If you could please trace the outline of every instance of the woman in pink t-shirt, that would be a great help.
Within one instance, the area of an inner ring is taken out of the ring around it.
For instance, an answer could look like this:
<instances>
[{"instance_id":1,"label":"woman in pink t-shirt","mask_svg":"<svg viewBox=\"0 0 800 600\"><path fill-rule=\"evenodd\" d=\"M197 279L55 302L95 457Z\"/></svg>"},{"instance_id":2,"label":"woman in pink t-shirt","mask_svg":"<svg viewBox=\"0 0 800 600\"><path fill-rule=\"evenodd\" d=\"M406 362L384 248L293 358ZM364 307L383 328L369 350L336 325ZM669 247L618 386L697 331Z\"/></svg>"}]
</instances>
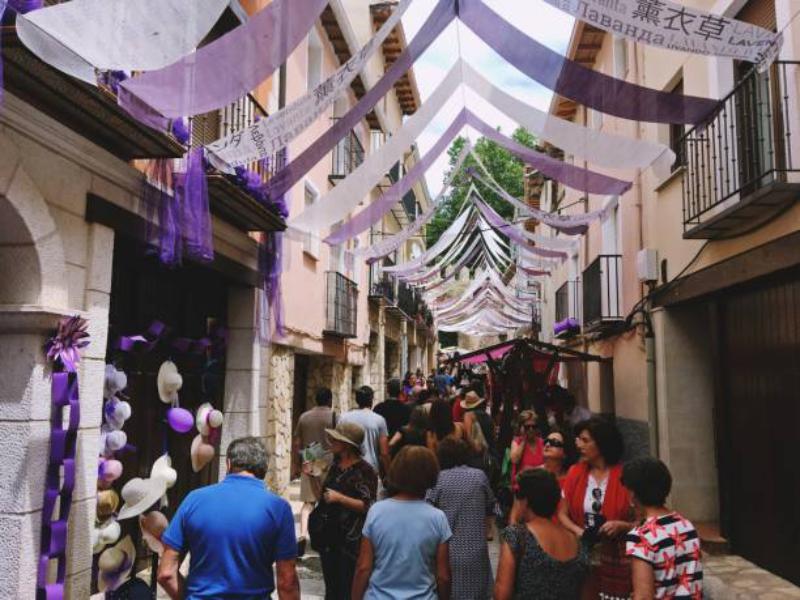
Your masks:
<instances>
[{"instance_id":1,"label":"woman in pink t-shirt","mask_svg":"<svg viewBox=\"0 0 800 600\"><path fill-rule=\"evenodd\" d=\"M513 439L510 450L511 472L511 489L515 496L519 490L518 475L527 470L538 468L544 466L544 446L543 441L539 435L537 426L538 418L534 411L527 410L520 413L519 418L521 434ZM523 513L519 502L515 497L509 517L509 523L515 523L521 518Z\"/></svg>"}]
</instances>

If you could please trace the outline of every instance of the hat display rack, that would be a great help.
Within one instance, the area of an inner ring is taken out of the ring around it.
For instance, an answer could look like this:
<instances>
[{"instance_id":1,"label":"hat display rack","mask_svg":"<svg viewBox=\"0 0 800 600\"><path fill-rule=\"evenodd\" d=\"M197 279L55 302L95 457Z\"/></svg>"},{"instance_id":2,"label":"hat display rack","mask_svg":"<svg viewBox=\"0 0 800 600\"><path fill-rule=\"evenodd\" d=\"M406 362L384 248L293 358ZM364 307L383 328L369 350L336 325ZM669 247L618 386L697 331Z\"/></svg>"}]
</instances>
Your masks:
<instances>
[{"instance_id":1,"label":"hat display rack","mask_svg":"<svg viewBox=\"0 0 800 600\"><path fill-rule=\"evenodd\" d=\"M178 480L178 472L173 466L172 455L180 452L179 460L184 459L183 444L175 445L174 436L184 436L196 431L191 447L191 465L193 473L199 473L212 462L220 439L224 416L211 402L220 395L217 374L227 346L227 329L213 324L208 335L197 339L173 336L171 327L156 319L143 332L110 338L104 385L98 464L96 521L92 531L93 565L93 588L99 591L113 591L135 574L136 548L151 551L151 589L155 591L158 562L163 551L161 536L168 525L168 493ZM203 401L194 413L181 406L180 399L184 381L177 364L201 364L200 394ZM143 474L148 459L135 445L148 441L129 438L129 421L135 414L150 421L147 428L157 438L156 459L149 468L149 473ZM138 473L127 472L124 465L133 459L138 458ZM159 399L154 404L151 397Z\"/></svg>"}]
</instances>

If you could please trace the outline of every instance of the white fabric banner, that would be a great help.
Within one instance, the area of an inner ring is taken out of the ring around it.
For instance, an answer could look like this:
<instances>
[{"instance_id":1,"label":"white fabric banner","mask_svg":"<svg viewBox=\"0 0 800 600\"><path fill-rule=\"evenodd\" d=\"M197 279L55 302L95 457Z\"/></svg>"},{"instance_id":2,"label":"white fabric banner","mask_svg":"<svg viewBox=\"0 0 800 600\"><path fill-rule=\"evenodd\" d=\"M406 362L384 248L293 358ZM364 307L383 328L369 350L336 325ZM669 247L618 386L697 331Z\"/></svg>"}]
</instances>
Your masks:
<instances>
[{"instance_id":1,"label":"white fabric banner","mask_svg":"<svg viewBox=\"0 0 800 600\"><path fill-rule=\"evenodd\" d=\"M337 222L344 219L357 208L377 182L381 180L391 167L419 137L422 132L458 88L461 83L460 67L462 63L459 59L439 86L414 115L407 119L403 126L390 137L384 145L374 152L354 171L347 177L341 181L326 195L291 221L294 227L314 232L326 231Z\"/></svg>"},{"instance_id":2,"label":"white fabric banner","mask_svg":"<svg viewBox=\"0 0 800 600\"><path fill-rule=\"evenodd\" d=\"M22 42L42 60L59 70L93 85L97 84L95 70L147 71L166 67L192 52L216 23L230 0L72 0L16 16L17 32Z\"/></svg>"},{"instance_id":3,"label":"white fabric banner","mask_svg":"<svg viewBox=\"0 0 800 600\"><path fill-rule=\"evenodd\" d=\"M547 3L581 20L607 32L641 43L663 48L704 55L720 56L757 63L763 71L779 52L782 41L781 35L751 24L714 14L667 0L543 0Z\"/></svg>"},{"instance_id":4,"label":"white fabric banner","mask_svg":"<svg viewBox=\"0 0 800 600\"><path fill-rule=\"evenodd\" d=\"M355 250L354 254L368 260L382 257L391 253L416 234L432 219L445 195L451 186L453 178L460 172L464 161L471 150L471 144L467 142L459 155L453 168L447 175L439 193L432 201L430 206L426 212L418 216L413 223L403 230L370 246Z\"/></svg>"},{"instance_id":5,"label":"white fabric banner","mask_svg":"<svg viewBox=\"0 0 800 600\"><path fill-rule=\"evenodd\" d=\"M496 108L540 138L549 142L566 153L585 159L589 163L610 168L646 168L651 165L658 177L666 177L675 159L675 153L665 145L620 136L585 127L572 122L555 117L517 99L492 84L465 62L463 74L464 83Z\"/></svg>"},{"instance_id":6,"label":"white fabric banner","mask_svg":"<svg viewBox=\"0 0 800 600\"><path fill-rule=\"evenodd\" d=\"M372 56L398 24L412 0L403 0L380 29L366 44L332 75L308 93L272 115L255 123L244 130L220 139L206 146L210 160L217 168L228 171L237 166L242 166L269 156L286 146L317 119L333 102L348 90L353 80L361 73Z\"/></svg>"}]
</instances>

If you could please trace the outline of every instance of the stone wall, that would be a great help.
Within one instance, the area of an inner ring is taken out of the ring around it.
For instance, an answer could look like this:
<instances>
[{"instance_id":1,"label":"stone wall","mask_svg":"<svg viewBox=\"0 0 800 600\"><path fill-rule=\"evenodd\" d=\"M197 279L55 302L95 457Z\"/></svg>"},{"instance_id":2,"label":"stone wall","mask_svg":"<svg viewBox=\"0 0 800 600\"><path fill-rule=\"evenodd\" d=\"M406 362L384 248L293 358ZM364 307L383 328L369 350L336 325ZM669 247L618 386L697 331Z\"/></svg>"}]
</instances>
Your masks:
<instances>
[{"instance_id":1,"label":"stone wall","mask_svg":"<svg viewBox=\"0 0 800 600\"><path fill-rule=\"evenodd\" d=\"M265 413L266 417L266 442L270 460L267 482L273 491L282 495L287 493L291 475L292 421L295 357L294 351L287 346L272 345L268 359L267 388Z\"/></svg>"}]
</instances>

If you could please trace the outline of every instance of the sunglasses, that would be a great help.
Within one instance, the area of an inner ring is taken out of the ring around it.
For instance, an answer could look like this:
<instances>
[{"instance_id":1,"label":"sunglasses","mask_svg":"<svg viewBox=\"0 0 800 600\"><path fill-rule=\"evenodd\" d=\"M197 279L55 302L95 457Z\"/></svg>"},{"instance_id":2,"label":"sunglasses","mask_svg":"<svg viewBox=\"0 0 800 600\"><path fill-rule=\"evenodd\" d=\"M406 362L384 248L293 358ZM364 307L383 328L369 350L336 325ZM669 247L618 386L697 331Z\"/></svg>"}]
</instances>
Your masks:
<instances>
[{"instance_id":1,"label":"sunglasses","mask_svg":"<svg viewBox=\"0 0 800 600\"><path fill-rule=\"evenodd\" d=\"M600 513L602 508L602 490L599 488L594 488L591 493L593 498L592 507L593 512Z\"/></svg>"},{"instance_id":2,"label":"sunglasses","mask_svg":"<svg viewBox=\"0 0 800 600\"><path fill-rule=\"evenodd\" d=\"M532 430L537 428L537 424L533 423L535 424L527 424L523 425L523 428L526 430Z\"/></svg>"},{"instance_id":3,"label":"sunglasses","mask_svg":"<svg viewBox=\"0 0 800 600\"><path fill-rule=\"evenodd\" d=\"M558 439L552 438L548 438L543 441L545 446L551 446L555 448L563 448L564 446L564 442Z\"/></svg>"}]
</instances>

